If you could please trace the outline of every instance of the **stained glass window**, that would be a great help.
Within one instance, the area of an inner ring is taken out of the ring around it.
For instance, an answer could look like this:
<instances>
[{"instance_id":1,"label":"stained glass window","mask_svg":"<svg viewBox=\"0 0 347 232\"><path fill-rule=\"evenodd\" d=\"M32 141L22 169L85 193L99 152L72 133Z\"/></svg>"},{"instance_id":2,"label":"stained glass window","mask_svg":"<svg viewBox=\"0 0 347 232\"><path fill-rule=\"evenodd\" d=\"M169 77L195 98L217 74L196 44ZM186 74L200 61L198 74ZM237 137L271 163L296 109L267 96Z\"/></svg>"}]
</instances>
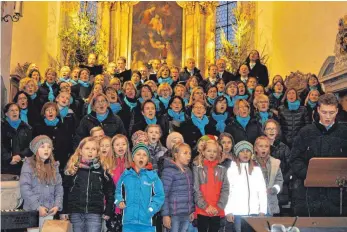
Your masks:
<instances>
[{"instance_id":1,"label":"stained glass window","mask_svg":"<svg viewBox=\"0 0 347 232\"><path fill-rule=\"evenodd\" d=\"M219 4L216 9L216 58L220 58L220 52L222 48L221 37L223 31L225 35L228 41L229 41L233 40L233 36L234 36L232 28L232 23L233 25L234 19L232 9L236 8L237 6L237 2L235 1L219 1Z\"/></svg>"}]
</instances>

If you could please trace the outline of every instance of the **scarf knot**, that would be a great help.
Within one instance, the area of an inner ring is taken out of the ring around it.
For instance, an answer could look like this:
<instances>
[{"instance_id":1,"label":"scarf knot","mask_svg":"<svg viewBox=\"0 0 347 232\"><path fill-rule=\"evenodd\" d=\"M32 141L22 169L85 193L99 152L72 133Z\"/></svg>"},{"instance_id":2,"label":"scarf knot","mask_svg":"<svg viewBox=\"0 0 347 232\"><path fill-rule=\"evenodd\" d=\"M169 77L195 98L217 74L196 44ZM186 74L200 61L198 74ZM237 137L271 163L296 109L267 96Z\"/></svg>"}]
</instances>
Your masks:
<instances>
[{"instance_id":1,"label":"scarf knot","mask_svg":"<svg viewBox=\"0 0 347 232\"><path fill-rule=\"evenodd\" d=\"M162 78L161 76L158 80L159 85L160 84L165 83L169 83L167 84L172 85L173 81L171 77Z\"/></svg>"},{"instance_id":2,"label":"scarf knot","mask_svg":"<svg viewBox=\"0 0 347 232\"><path fill-rule=\"evenodd\" d=\"M37 95L37 93L35 93L30 96L30 97L32 100L36 99Z\"/></svg>"},{"instance_id":3,"label":"scarf knot","mask_svg":"<svg viewBox=\"0 0 347 232\"><path fill-rule=\"evenodd\" d=\"M172 117L173 119L174 120L180 122L186 121L185 120L185 115L183 111L182 111L178 113L174 111L171 109L168 110L168 115Z\"/></svg>"},{"instance_id":4,"label":"scarf knot","mask_svg":"<svg viewBox=\"0 0 347 232\"><path fill-rule=\"evenodd\" d=\"M193 124L199 129L202 135L205 135L205 127L209 122L209 121L206 115L203 116L201 120L192 113L191 116Z\"/></svg>"},{"instance_id":5,"label":"scarf knot","mask_svg":"<svg viewBox=\"0 0 347 232\"><path fill-rule=\"evenodd\" d=\"M237 115L236 118L236 119L244 129L245 129L250 120L250 116L249 115L246 117L242 117Z\"/></svg>"},{"instance_id":6,"label":"scarf knot","mask_svg":"<svg viewBox=\"0 0 347 232\"><path fill-rule=\"evenodd\" d=\"M318 102L312 102L311 100L307 100L309 101L307 102L309 106L313 109L316 107L317 103Z\"/></svg>"},{"instance_id":7,"label":"scarf knot","mask_svg":"<svg viewBox=\"0 0 347 232\"><path fill-rule=\"evenodd\" d=\"M228 112L226 112L223 114L217 114L213 112L212 113L212 118L217 121L216 127L217 131L221 132L220 133L224 132L226 125L226 123L225 122L228 117Z\"/></svg>"},{"instance_id":8,"label":"scarf knot","mask_svg":"<svg viewBox=\"0 0 347 232\"><path fill-rule=\"evenodd\" d=\"M298 110L300 106L300 102L301 101L297 100L293 102L291 102L287 100L288 105L288 109L291 111Z\"/></svg>"},{"instance_id":9,"label":"scarf knot","mask_svg":"<svg viewBox=\"0 0 347 232\"><path fill-rule=\"evenodd\" d=\"M21 119L16 120L12 120L8 117L6 117L6 121L10 124L10 126L16 130L17 130L21 122Z\"/></svg>"},{"instance_id":10,"label":"scarf knot","mask_svg":"<svg viewBox=\"0 0 347 232\"><path fill-rule=\"evenodd\" d=\"M110 107L113 113L116 114L122 109L122 105L121 107L120 103L110 103Z\"/></svg>"},{"instance_id":11,"label":"scarf knot","mask_svg":"<svg viewBox=\"0 0 347 232\"><path fill-rule=\"evenodd\" d=\"M50 83L46 82L46 86L49 88L48 99L50 102L53 102L55 98L52 86L54 84L48 84Z\"/></svg>"},{"instance_id":12,"label":"scarf knot","mask_svg":"<svg viewBox=\"0 0 347 232\"><path fill-rule=\"evenodd\" d=\"M81 80L78 80L78 83L82 86L86 88L87 88L91 85L90 84L89 82L85 82Z\"/></svg>"},{"instance_id":13,"label":"scarf knot","mask_svg":"<svg viewBox=\"0 0 347 232\"><path fill-rule=\"evenodd\" d=\"M137 105L137 102L130 102L127 97L124 97L124 102L125 102L127 106L129 106L131 112Z\"/></svg>"},{"instance_id":14,"label":"scarf knot","mask_svg":"<svg viewBox=\"0 0 347 232\"><path fill-rule=\"evenodd\" d=\"M266 110L266 112L259 112L259 114L261 118L261 124L264 125L265 123L269 118L269 114Z\"/></svg>"},{"instance_id":15,"label":"scarf knot","mask_svg":"<svg viewBox=\"0 0 347 232\"><path fill-rule=\"evenodd\" d=\"M215 100L216 98L213 99L209 97L207 97L207 102L208 100L209 104L213 106L215 102Z\"/></svg>"},{"instance_id":16,"label":"scarf knot","mask_svg":"<svg viewBox=\"0 0 347 232\"><path fill-rule=\"evenodd\" d=\"M53 127L57 125L59 121L59 118L56 117L56 118L52 120L48 120L47 118L44 118L44 121L47 126L52 126Z\"/></svg>"},{"instance_id":17,"label":"scarf knot","mask_svg":"<svg viewBox=\"0 0 347 232\"><path fill-rule=\"evenodd\" d=\"M107 110L104 114L100 114L96 113L96 116L97 118L100 123L104 121L108 116L109 112L109 110Z\"/></svg>"},{"instance_id":18,"label":"scarf knot","mask_svg":"<svg viewBox=\"0 0 347 232\"><path fill-rule=\"evenodd\" d=\"M166 110L168 107L169 102L171 98L170 95L168 98L160 97L159 98L159 99L164 105Z\"/></svg>"},{"instance_id":19,"label":"scarf knot","mask_svg":"<svg viewBox=\"0 0 347 232\"><path fill-rule=\"evenodd\" d=\"M60 110L60 115L63 120L66 116L67 116L69 108L66 106L64 108L63 106Z\"/></svg>"},{"instance_id":20,"label":"scarf knot","mask_svg":"<svg viewBox=\"0 0 347 232\"><path fill-rule=\"evenodd\" d=\"M276 99L280 99L280 97L284 94L280 93L275 93L274 91L273 95Z\"/></svg>"},{"instance_id":21,"label":"scarf knot","mask_svg":"<svg viewBox=\"0 0 347 232\"><path fill-rule=\"evenodd\" d=\"M28 124L28 117L27 116L28 112L28 108L24 109L21 109L20 114L20 119L26 123Z\"/></svg>"},{"instance_id":22,"label":"scarf knot","mask_svg":"<svg viewBox=\"0 0 347 232\"><path fill-rule=\"evenodd\" d=\"M152 119L147 118L149 117L144 116L145 120L148 126L149 125L157 124L157 118L155 117Z\"/></svg>"},{"instance_id":23,"label":"scarf knot","mask_svg":"<svg viewBox=\"0 0 347 232\"><path fill-rule=\"evenodd\" d=\"M229 95L224 96L226 97L228 105L228 107L234 107L234 105L235 101L233 97L232 99Z\"/></svg>"}]
</instances>

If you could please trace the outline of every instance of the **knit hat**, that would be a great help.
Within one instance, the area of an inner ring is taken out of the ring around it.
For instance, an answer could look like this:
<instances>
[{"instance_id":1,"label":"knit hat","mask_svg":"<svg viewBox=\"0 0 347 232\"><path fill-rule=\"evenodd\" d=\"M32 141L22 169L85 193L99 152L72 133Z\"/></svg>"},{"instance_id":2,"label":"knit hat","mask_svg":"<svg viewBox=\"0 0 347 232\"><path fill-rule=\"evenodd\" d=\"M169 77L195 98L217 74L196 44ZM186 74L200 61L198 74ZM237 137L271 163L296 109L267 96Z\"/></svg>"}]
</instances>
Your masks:
<instances>
[{"instance_id":1,"label":"knit hat","mask_svg":"<svg viewBox=\"0 0 347 232\"><path fill-rule=\"evenodd\" d=\"M241 141L237 143L234 147L234 155L238 157L240 152L245 149L246 149L253 153L253 145L247 141Z\"/></svg>"},{"instance_id":2,"label":"knit hat","mask_svg":"<svg viewBox=\"0 0 347 232\"><path fill-rule=\"evenodd\" d=\"M141 141L147 140L145 141L149 142L148 134L145 132L141 130L136 131L132 136L131 139L134 146L140 142Z\"/></svg>"},{"instance_id":3,"label":"knit hat","mask_svg":"<svg viewBox=\"0 0 347 232\"><path fill-rule=\"evenodd\" d=\"M135 155L137 151L142 150L144 150L149 158L150 156L150 152L147 145L141 142L139 143L138 143L133 147L132 152L132 158L134 158L134 154Z\"/></svg>"},{"instance_id":4,"label":"knit hat","mask_svg":"<svg viewBox=\"0 0 347 232\"><path fill-rule=\"evenodd\" d=\"M171 132L167 137L166 141L166 145L167 149L170 149L168 150L172 149L173 145L172 141L176 139L181 139L182 141L183 142L184 142L184 138L183 137L180 133L176 132Z\"/></svg>"},{"instance_id":5,"label":"knit hat","mask_svg":"<svg viewBox=\"0 0 347 232\"><path fill-rule=\"evenodd\" d=\"M53 149L53 144L51 139L48 136L44 135L38 135L40 136L36 136L31 142L29 146L31 151L35 154L36 154L38 149L39 149L39 147L45 143L49 143Z\"/></svg>"}]
</instances>

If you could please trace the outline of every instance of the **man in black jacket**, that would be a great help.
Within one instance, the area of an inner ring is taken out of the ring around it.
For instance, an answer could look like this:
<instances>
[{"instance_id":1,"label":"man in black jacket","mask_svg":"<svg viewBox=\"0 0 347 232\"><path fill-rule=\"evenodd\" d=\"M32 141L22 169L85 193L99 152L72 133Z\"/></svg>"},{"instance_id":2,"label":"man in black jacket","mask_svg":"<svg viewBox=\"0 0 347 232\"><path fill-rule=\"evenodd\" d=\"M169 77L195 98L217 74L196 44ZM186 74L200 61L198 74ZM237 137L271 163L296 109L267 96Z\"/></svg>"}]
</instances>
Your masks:
<instances>
[{"instance_id":1,"label":"man in black jacket","mask_svg":"<svg viewBox=\"0 0 347 232\"><path fill-rule=\"evenodd\" d=\"M218 59L216 62L216 64L218 68L218 77L223 79L226 85L229 81L235 81L237 80L236 76L229 72L225 70L226 66L226 61L223 59Z\"/></svg>"},{"instance_id":2,"label":"man in black jacket","mask_svg":"<svg viewBox=\"0 0 347 232\"><path fill-rule=\"evenodd\" d=\"M294 215L303 216L339 216L339 188L308 188L304 187L304 181L306 178L309 160L314 157L347 157L347 126L340 124L336 121L336 116L338 112L338 102L336 98L332 93L322 95L319 99L317 110L320 117L315 122L302 128L295 139L291 153L291 164L294 175L293 198L293 211ZM347 217L347 205L343 204L343 215ZM342 202L347 202L346 193Z\"/></svg>"}]
</instances>

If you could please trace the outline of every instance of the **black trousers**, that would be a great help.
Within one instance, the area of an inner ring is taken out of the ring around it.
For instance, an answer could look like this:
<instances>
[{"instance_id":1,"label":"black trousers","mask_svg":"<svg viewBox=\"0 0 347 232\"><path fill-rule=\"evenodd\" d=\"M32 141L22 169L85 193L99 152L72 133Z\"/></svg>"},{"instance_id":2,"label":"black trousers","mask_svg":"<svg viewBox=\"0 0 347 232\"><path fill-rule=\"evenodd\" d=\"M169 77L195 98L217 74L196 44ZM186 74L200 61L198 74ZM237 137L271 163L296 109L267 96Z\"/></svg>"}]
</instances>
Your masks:
<instances>
[{"instance_id":1,"label":"black trousers","mask_svg":"<svg viewBox=\"0 0 347 232\"><path fill-rule=\"evenodd\" d=\"M200 215L197 216L198 226L198 232L218 232L221 226L220 221L220 217L218 216L211 217Z\"/></svg>"}]
</instances>

